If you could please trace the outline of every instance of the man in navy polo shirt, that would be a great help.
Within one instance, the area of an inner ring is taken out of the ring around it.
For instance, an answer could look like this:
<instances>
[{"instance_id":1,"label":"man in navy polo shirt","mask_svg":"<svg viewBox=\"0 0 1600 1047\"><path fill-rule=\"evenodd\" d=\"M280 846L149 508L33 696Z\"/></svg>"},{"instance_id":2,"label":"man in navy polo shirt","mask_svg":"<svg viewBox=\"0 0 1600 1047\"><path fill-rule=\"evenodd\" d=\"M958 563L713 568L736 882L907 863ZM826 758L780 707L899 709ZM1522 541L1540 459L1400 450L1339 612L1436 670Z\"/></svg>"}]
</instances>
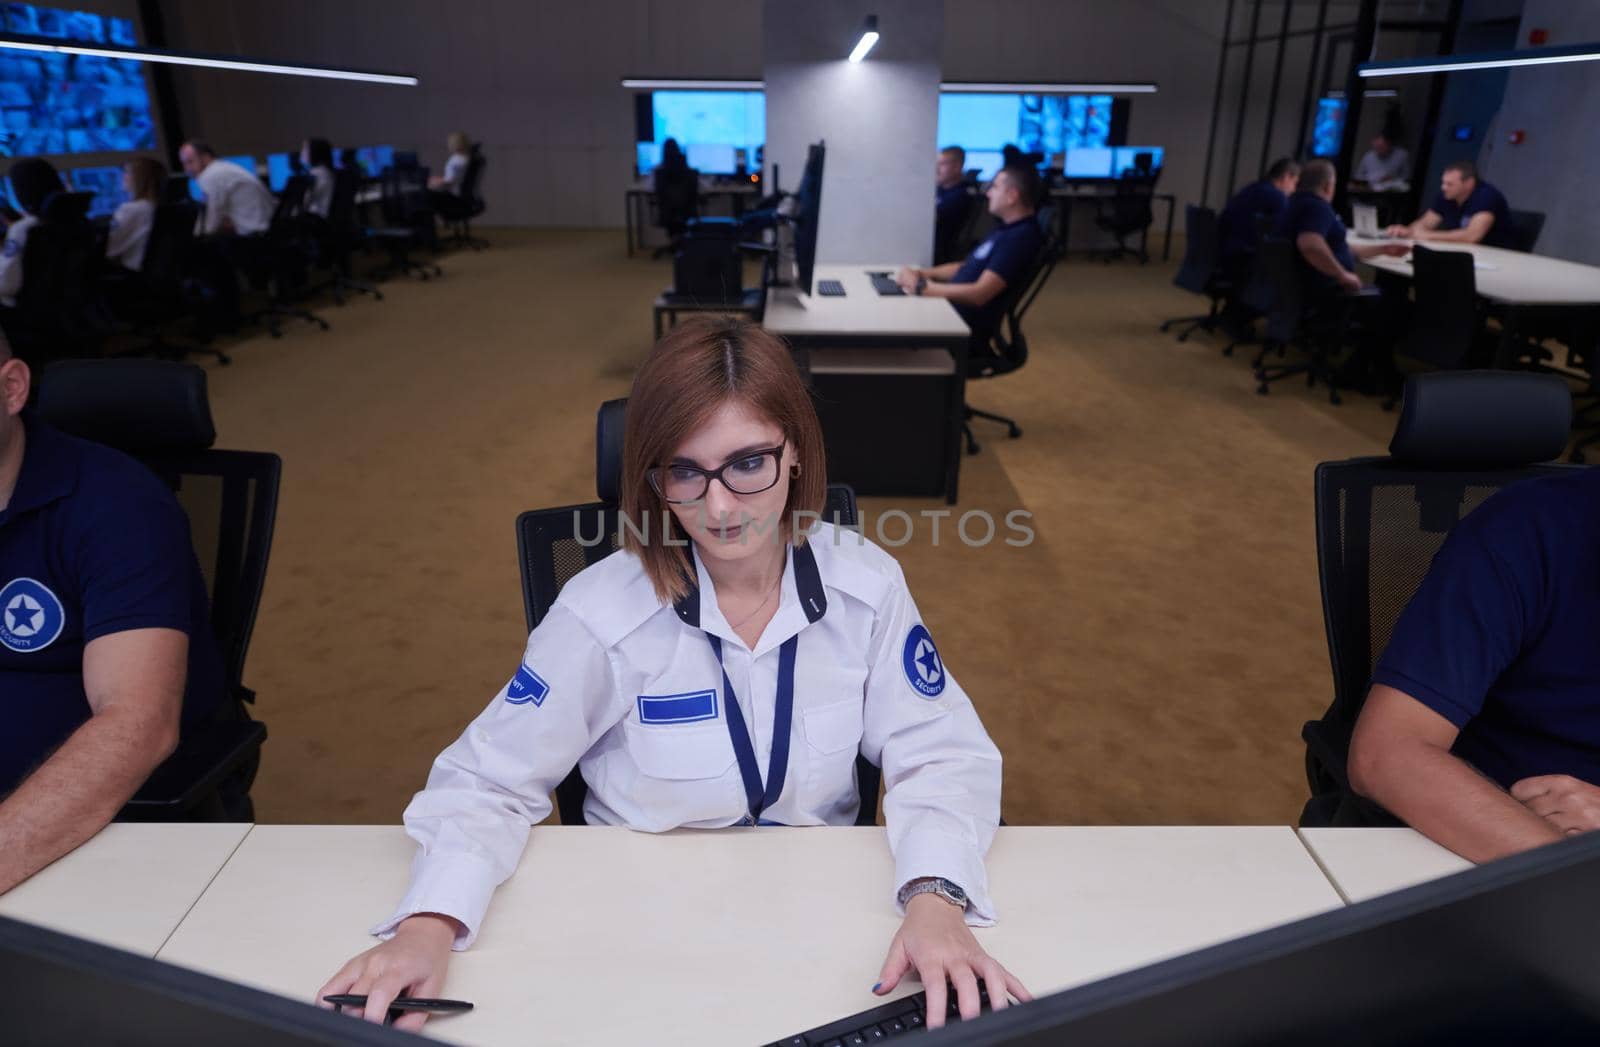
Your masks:
<instances>
[{"instance_id":1,"label":"man in navy polo shirt","mask_svg":"<svg viewBox=\"0 0 1600 1047\"><path fill-rule=\"evenodd\" d=\"M1218 248L1222 270L1237 282L1246 278L1248 264L1258 248L1264 223L1270 230L1286 208L1289 196L1296 188L1300 167L1294 160L1285 157L1274 161L1262 178L1241 188L1229 199L1218 219Z\"/></svg>"},{"instance_id":2,"label":"man in navy polo shirt","mask_svg":"<svg viewBox=\"0 0 1600 1047\"><path fill-rule=\"evenodd\" d=\"M1314 293L1340 292L1354 294L1361 292L1363 285L1355 271L1355 259L1383 254L1402 256L1409 252L1408 245L1392 242L1349 244L1346 227L1331 206L1335 188L1335 168L1328 160L1317 159L1308 162L1301 170L1295 192L1290 198L1279 220L1276 231L1296 246Z\"/></svg>"},{"instance_id":3,"label":"man in navy polo shirt","mask_svg":"<svg viewBox=\"0 0 1600 1047\"><path fill-rule=\"evenodd\" d=\"M1477 243L1495 247L1508 247L1512 241L1510 210L1506 198L1495 186L1478 179L1475 165L1467 161L1457 161L1446 166L1441 177L1440 193L1430 208L1409 226L1397 225L1388 228L1391 235L1426 241Z\"/></svg>"},{"instance_id":4,"label":"man in navy polo shirt","mask_svg":"<svg viewBox=\"0 0 1600 1047\"><path fill-rule=\"evenodd\" d=\"M29 369L0 338L0 717L0 894L83 843L107 824L177 744L181 726L206 720L219 708L224 676L210 634L207 601L183 510L152 472L116 451L61 434L23 412L31 384Z\"/></svg>"},{"instance_id":5,"label":"man in navy polo shirt","mask_svg":"<svg viewBox=\"0 0 1600 1047\"><path fill-rule=\"evenodd\" d=\"M936 161L936 223L934 253L936 265L956 257L957 240L965 226L975 200L968 192L964 179L965 150L959 146L948 146L941 150Z\"/></svg>"},{"instance_id":6,"label":"man in navy polo shirt","mask_svg":"<svg viewBox=\"0 0 1600 1047\"><path fill-rule=\"evenodd\" d=\"M989 352L989 343L1003 316L1006 288L1017 288L1034 271L1045 239L1036 218L1037 203L1043 191L1037 168L1024 163L1005 167L993 179L986 193L990 213L1002 223L962 262L952 262L929 268L905 267L897 275L897 282L907 293L948 298L971 328L974 358Z\"/></svg>"},{"instance_id":7,"label":"man in navy polo shirt","mask_svg":"<svg viewBox=\"0 0 1600 1047\"><path fill-rule=\"evenodd\" d=\"M1372 687L1356 727L1349 757L1350 785L1434 840L1473 861L1485 861L1600 827L1600 648L1594 633L1600 618L1600 469L1585 469L1516 483L1495 494L1454 527L1398 623L1373 675Z\"/></svg>"}]
</instances>

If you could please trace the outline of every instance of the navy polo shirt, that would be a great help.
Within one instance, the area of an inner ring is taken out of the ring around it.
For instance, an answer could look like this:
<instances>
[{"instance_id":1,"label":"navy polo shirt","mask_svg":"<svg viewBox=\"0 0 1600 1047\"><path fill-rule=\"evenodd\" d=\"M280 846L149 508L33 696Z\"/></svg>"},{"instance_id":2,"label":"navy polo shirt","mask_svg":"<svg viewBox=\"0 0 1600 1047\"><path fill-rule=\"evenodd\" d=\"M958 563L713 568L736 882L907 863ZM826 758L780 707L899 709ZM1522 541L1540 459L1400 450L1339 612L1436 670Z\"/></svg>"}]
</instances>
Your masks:
<instances>
[{"instance_id":1,"label":"navy polo shirt","mask_svg":"<svg viewBox=\"0 0 1600 1047\"><path fill-rule=\"evenodd\" d=\"M1460 203L1450 201L1441 194L1435 200L1431 209L1441 217L1440 229L1454 230L1466 227L1475 214L1487 211L1493 215L1494 221L1483 242L1487 246L1504 247L1510 242L1511 221L1508 201L1498 189L1486 182L1478 181L1466 200Z\"/></svg>"},{"instance_id":2,"label":"navy polo shirt","mask_svg":"<svg viewBox=\"0 0 1600 1047\"><path fill-rule=\"evenodd\" d=\"M975 283L984 271L993 271L1004 280L1008 291L1017 289L1018 285L1029 276L1037 262L1044 240L1036 215L1031 214L996 229L972 251L951 280L955 284ZM986 337L997 328L1003 316L1006 296L1004 292L980 307L956 305L956 309L966 321L975 336Z\"/></svg>"},{"instance_id":3,"label":"navy polo shirt","mask_svg":"<svg viewBox=\"0 0 1600 1047\"><path fill-rule=\"evenodd\" d=\"M26 415L21 472L7 508L0 512L0 716L0 797L8 793L91 715L83 684L82 659L85 646L98 637L129 630L157 627L181 630L190 636L188 678L183 720L186 728L214 714L224 689L222 668L211 633L207 593L190 539L187 517L170 491L143 465L108 447L69 437Z\"/></svg>"},{"instance_id":4,"label":"navy polo shirt","mask_svg":"<svg viewBox=\"0 0 1600 1047\"><path fill-rule=\"evenodd\" d=\"M1268 228L1274 225L1285 209L1288 197L1271 182L1263 179L1243 187L1228 201L1218 220L1220 255L1226 259L1251 254L1256 250L1260 239L1259 224L1263 219L1269 219Z\"/></svg>"},{"instance_id":5,"label":"navy polo shirt","mask_svg":"<svg viewBox=\"0 0 1600 1047\"><path fill-rule=\"evenodd\" d=\"M959 183L953 186L936 188L936 215L935 250L942 255L949 250L965 224L970 208L977 204L977 199L970 194L964 184Z\"/></svg>"},{"instance_id":6,"label":"navy polo shirt","mask_svg":"<svg viewBox=\"0 0 1600 1047\"><path fill-rule=\"evenodd\" d=\"M1347 241L1346 228L1329 203L1316 193L1298 191L1290 196L1277 225L1277 233L1293 244L1301 233L1310 232L1319 234L1326 240L1336 260L1347 270L1354 271L1355 259ZM1307 274L1325 284L1332 285L1335 279L1312 268L1296 251Z\"/></svg>"},{"instance_id":7,"label":"navy polo shirt","mask_svg":"<svg viewBox=\"0 0 1600 1047\"><path fill-rule=\"evenodd\" d=\"M1372 679L1410 695L1461 729L1452 752L1506 788L1530 775L1565 774L1600 785L1600 481L1600 468L1519 482L1496 493L1454 527L1395 628Z\"/></svg>"}]
</instances>

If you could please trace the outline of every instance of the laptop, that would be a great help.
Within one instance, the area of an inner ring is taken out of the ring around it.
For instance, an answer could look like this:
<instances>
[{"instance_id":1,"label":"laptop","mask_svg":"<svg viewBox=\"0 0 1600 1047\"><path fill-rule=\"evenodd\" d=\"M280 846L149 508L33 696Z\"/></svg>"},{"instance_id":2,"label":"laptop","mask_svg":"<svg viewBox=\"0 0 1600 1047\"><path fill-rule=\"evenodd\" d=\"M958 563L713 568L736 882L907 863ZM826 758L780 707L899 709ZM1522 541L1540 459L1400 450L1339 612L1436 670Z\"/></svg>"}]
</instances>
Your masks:
<instances>
[{"instance_id":1,"label":"laptop","mask_svg":"<svg viewBox=\"0 0 1600 1047\"><path fill-rule=\"evenodd\" d=\"M1352 203L1352 214L1354 229L1358 236L1370 239L1389 239L1393 238L1378 225L1378 212L1376 206L1368 204Z\"/></svg>"}]
</instances>

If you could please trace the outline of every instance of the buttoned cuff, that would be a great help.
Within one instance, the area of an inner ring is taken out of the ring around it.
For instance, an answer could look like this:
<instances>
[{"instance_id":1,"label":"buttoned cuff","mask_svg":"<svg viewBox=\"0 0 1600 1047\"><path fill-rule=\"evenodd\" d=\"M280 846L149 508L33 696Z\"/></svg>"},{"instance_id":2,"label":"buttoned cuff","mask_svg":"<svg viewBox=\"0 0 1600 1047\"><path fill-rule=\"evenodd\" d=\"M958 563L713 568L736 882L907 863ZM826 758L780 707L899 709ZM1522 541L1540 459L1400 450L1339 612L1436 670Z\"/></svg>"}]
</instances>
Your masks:
<instances>
[{"instance_id":1,"label":"buttoned cuff","mask_svg":"<svg viewBox=\"0 0 1600 1047\"><path fill-rule=\"evenodd\" d=\"M436 913L454 918L465 926L465 933L457 936L451 948L456 951L465 950L474 942L498 882L493 870L488 864L470 855L420 856L414 866L411 885L393 915L369 932L385 940L391 938L401 921L420 913Z\"/></svg>"},{"instance_id":2,"label":"buttoned cuff","mask_svg":"<svg viewBox=\"0 0 1600 1047\"><path fill-rule=\"evenodd\" d=\"M896 872L894 888L896 910L904 918L905 906L897 900L900 889L913 880L930 877L943 878L960 886L967 893L969 904L964 918L970 926L992 926L996 921L996 913L989 894L986 872L982 857L969 846L953 838L934 833L906 839L895 856Z\"/></svg>"}]
</instances>

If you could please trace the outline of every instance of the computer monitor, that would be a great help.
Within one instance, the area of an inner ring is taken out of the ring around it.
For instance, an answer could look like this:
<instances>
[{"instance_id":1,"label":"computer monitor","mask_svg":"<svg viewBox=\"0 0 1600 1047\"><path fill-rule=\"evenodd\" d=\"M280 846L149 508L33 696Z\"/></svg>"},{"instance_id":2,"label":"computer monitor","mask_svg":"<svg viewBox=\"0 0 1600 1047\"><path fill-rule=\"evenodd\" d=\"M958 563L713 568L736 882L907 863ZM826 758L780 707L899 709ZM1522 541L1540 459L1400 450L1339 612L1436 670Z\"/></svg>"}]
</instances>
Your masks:
<instances>
[{"instance_id":1,"label":"computer monitor","mask_svg":"<svg viewBox=\"0 0 1600 1047\"><path fill-rule=\"evenodd\" d=\"M74 190L85 191L94 194L88 210L88 217L93 218L109 216L123 203L127 201L129 195L122 189L122 168L117 166L72 169L68 173L69 183Z\"/></svg>"},{"instance_id":2,"label":"computer monitor","mask_svg":"<svg viewBox=\"0 0 1600 1047\"><path fill-rule=\"evenodd\" d=\"M981 150L983 151L967 151L965 161L965 171L978 170L977 178L981 182L990 182L1004 165L1004 154L1000 151Z\"/></svg>"},{"instance_id":3,"label":"computer monitor","mask_svg":"<svg viewBox=\"0 0 1600 1047\"><path fill-rule=\"evenodd\" d=\"M283 191L290 177L299 172L300 168L299 155L290 153L275 153L267 155L268 184L270 189L277 194Z\"/></svg>"},{"instance_id":4,"label":"computer monitor","mask_svg":"<svg viewBox=\"0 0 1600 1047\"><path fill-rule=\"evenodd\" d=\"M825 157L825 143L819 142L809 147L806 162L796 193L797 209L793 219L797 285L803 293L810 295L812 290L819 222Z\"/></svg>"},{"instance_id":5,"label":"computer monitor","mask_svg":"<svg viewBox=\"0 0 1600 1047\"><path fill-rule=\"evenodd\" d=\"M1068 179L1106 179L1114 177L1113 169L1114 149L1110 147L1079 147L1066 150L1063 168L1063 176Z\"/></svg>"},{"instance_id":6,"label":"computer monitor","mask_svg":"<svg viewBox=\"0 0 1600 1047\"><path fill-rule=\"evenodd\" d=\"M1159 146L1121 146L1114 148L1112 176L1119 178L1128 172L1137 170L1139 153L1150 153L1150 162L1149 166L1151 171L1160 170L1163 165L1163 148Z\"/></svg>"},{"instance_id":7,"label":"computer monitor","mask_svg":"<svg viewBox=\"0 0 1600 1047\"><path fill-rule=\"evenodd\" d=\"M1318 102L1313 128L1311 154L1317 157L1333 157L1338 155L1342 138L1346 109L1345 98L1321 98Z\"/></svg>"},{"instance_id":8,"label":"computer monitor","mask_svg":"<svg viewBox=\"0 0 1600 1047\"><path fill-rule=\"evenodd\" d=\"M730 144L691 144L686 147L686 159L689 166L702 174L717 175L731 175L737 173L739 156L737 148Z\"/></svg>"},{"instance_id":9,"label":"computer monitor","mask_svg":"<svg viewBox=\"0 0 1600 1047\"><path fill-rule=\"evenodd\" d=\"M1121 1045L1238 1047L1292 1043L1299 1047L1437 1045L1600 1043L1600 942L1586 916L1600 906L1600 833L1590 833L1415 887L1269 930L948 1027L939 1041L949 1047L1069 1043L1077 1047Z\"/></svg>"},{"instance_id":10,"label":"computer monitor","mask_svg":"<svg viewBox=\"0 0 1600 1047\"><path fill-rule=\"evenodd\" d=\"M392 1047L421 1042L413 1036L293 1000L7 918L0 918L0 977L6 987L4 1042L22 1044L77 1044L113 1041L125 1047L169 1047L174 1044L226 1044L230 1047L261 1047L353 1044Z\"/></svg>"},{"instance_id":11,"label":"computer monitor","mask_svg":"<svg viewBox=\"0 0 1600 1047\"><path fill-rule=\"evenodd\" d=\"M649 175L660 164L663 144L655 142L636 142L636 173L641 177Z\"/></svg>"},{"instance_id":12,"label":"computer monitor","mask_svg":"<svg viewBox=\"0 0 1600 1047\"><path fill-rule=\"evenodd\" d=\"M394 150L392 146L369 146L356 148L355 152L357 161L368 176L378 176L394 165Z\"/></svg>"}]
</instances>

